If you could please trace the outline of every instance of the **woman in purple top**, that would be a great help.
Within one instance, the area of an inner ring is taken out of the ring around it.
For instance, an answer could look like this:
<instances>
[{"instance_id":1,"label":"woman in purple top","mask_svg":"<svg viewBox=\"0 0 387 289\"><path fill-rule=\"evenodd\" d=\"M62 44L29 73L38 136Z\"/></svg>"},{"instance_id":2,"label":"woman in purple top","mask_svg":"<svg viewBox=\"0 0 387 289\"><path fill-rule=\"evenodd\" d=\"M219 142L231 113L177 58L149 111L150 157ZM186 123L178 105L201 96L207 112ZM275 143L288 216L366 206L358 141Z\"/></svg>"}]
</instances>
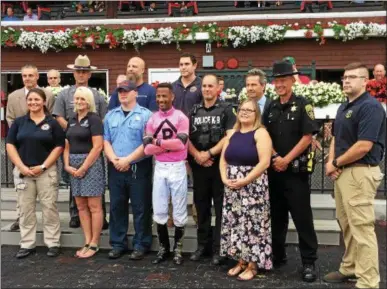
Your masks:
<instances>
[{"instance_id":1,"label":"woman in purple top","mask_svg":"<svg viewBox=\"0 0 387 289\"><path fill-rule=\"evenodd\" d=\"M272 142L268 133L261 123L261 113L255 101L248 100L242 103L238 111L236 124L232 133L228 135L222 151L220 163L220 169L222 180L225 185L222 218L221 241L221 255L226 255L239 261L237 265L228 271L227 276L238 276L239 280L247 281L253 279L257 272L257 267L266 270L272 269L271 250L271 229L267 169L269 167L272 149Z\"/></svg>"}]
</instances>

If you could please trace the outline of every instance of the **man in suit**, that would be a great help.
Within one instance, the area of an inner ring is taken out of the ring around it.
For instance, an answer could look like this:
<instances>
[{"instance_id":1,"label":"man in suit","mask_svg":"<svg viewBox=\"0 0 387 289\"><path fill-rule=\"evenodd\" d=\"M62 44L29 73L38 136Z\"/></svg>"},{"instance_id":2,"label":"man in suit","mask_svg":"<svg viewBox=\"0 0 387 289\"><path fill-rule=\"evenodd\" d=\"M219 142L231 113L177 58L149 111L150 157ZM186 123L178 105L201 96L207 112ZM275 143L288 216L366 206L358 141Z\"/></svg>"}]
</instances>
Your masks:
<instances>
[{"instance_id":1,"label":"man in suit","mask_svg":"<svg viewBox=\"0 0 387 289\"><path fill-rule=\"evenodd\" d=\"M16 118L23 116L27 113L28 109L27 108L26 97L29 91L33 88L40 88L37 83L39 78L38 68L34 65L28 64L21 68L21 73L24 87L13 92L8 96L8 101L6 111L6 118L9 128L12 124ZM55 100L51 92L47 89L41 88L45 91L47 99L46 104L47 109L52 112L54 101ZM19 218L11 225L10 229L13 231L19 230ZM17 202L16 207L18 217L19 215L19 206Z\"/></svg>"},{"instance_id":2,"label":"man in suit","mask_svg":"<svg viewBox=\"0 0 387 289\"><path fill-rule=\"evenodd\" d=\"M245 79L246 85L247 95L249 99L255 99L261 111L261 115L263 115L264 110L269 106L270 100L264 94L267 81L266 74L262 70L258 69L252 69L248 71L248 72Z\"/></svg>"}]
</instances>

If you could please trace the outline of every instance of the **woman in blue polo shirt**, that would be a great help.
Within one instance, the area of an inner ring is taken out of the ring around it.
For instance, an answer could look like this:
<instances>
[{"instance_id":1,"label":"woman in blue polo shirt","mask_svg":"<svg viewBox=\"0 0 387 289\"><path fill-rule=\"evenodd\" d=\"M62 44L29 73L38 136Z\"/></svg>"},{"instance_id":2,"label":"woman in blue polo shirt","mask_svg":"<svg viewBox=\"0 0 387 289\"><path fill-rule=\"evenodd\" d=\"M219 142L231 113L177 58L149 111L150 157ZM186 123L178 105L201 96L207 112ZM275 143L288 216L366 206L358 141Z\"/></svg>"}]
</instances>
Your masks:
<instances>
[{"instance_id":1,"label":"woman in blue polo shirt","mask_svg":"<svg viewBox=\"0 0 387 289\"><path fill-rule=\"evenodd\" d=\"M65 143L65 136L63 131L59 124L49 113L45 106L46 96L44 91L37 88L32 88L28 93L26 98L28 113L24 116L17 118L11 127L8 134L6 147L9 158L15 166L14 172L15 186L17 192L20 209L20 232L21 236L20 245L20 249L16 255L17 258L24 258L35 252L37 220L36 219L36 199L39 198L42 209L43 219L44 241L49 249L47 255L54 258L60 254L60 224L59 213L56 204L58 193L58 177L57 173L56 162L63 150Z\"/></svg>"},{"instance_id":2,"label":"woman in blue polo shirt","mask_svg":"<svg viewBox=\"0 0 387 289\"><path fill-rule=\"evenodd\" d=\"M96 112L96 108L92 91L85 87L80 87L75 91L74 98L74 109L76 113L73 117L69 119L66 134L66 144L64 154L64 159L65 169L70 175L70 181L71 189L79 211L79 215L85 238L85 246L76 252L75 256L81 258L87 258L91 257L99 250L98 246L103 223L102 196L105 190L105 179L103 161L101 153L103 148L103 128L102 121Z\"/></svg>"}]
</instances>

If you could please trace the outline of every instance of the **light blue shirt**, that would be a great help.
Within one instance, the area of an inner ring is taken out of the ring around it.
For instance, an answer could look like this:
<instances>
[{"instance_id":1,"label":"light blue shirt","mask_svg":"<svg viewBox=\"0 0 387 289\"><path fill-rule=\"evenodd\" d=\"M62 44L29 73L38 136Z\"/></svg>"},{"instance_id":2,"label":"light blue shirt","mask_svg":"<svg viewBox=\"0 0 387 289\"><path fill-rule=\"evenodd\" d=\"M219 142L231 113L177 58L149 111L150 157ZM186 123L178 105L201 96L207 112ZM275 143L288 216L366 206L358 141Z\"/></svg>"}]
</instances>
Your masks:
<instances>
[{"instance_id":1,"label":"light blue shirt","mask_svg":"<svg viewBox=\"0 0 387 289\"><path fill-rule=\"evenodd\" d=\"M30 15L32 16L25 15L23 19L25 21L35 21L39 20L37 15L35 14Z\"/></svg>"},{"instance_id":2,"label":"light blue shirt","mask_svg":"<svg viewBox=\"0 0 387 289\"><path fill-rule=\"evenodd\" d=\"M257 104L258 104L259 108L260 108L261 114L263 114L266 101L266 97L267 96L263 95L260 100L259 100Z\"/></svg>"},{"instance_id":3,"label":"light blue shirt","mask_svg":"<svg viewBox=\"0 0 387 289\"><path fill-rule=\"evenodd\" d=\"M136 105L133 110L125 117L123 110L120 106L110 111L106 116L104 122L104 140L111 143L114 153L119 157L126 157L138 148L143 142L143 138L146 124L151 116L151 111L137 104ZM142 159L132 162L135 163Z\"/></svg>"}]
</instances>

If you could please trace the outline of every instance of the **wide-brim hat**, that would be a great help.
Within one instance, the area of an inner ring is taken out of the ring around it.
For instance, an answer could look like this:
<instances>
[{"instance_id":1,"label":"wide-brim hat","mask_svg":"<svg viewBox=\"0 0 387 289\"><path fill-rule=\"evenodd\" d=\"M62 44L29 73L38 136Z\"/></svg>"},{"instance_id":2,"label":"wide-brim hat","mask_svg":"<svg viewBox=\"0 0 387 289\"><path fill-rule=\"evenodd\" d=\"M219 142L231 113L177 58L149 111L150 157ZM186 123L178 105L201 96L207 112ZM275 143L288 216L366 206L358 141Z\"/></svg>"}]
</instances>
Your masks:
<instances>
[{"instance_id":1,"label":"wide-brim hat","mask_svg":"<svg viewBox=\"0 0 387 289\"><path fill-rule=\"evenodd\" d=\"M291 63L287 61L278 61L273 64L272 73L272 77L279 77L290 76L294 75L299 74L299 72L293 70L293 67Z\"/></svg>"},{"instance_id":2,"label":"wide-brim hat","mask_svg":"<svg viewBox=\"0 0 387 289\"><path fill-rule=\"evenodd\" d=\"M75 70L95 70L98 68L90 65L90 61L87 55L79 55L75 60L74 64L70 64L66 66L69 68Z\"/></svg>"}]
</instances>

